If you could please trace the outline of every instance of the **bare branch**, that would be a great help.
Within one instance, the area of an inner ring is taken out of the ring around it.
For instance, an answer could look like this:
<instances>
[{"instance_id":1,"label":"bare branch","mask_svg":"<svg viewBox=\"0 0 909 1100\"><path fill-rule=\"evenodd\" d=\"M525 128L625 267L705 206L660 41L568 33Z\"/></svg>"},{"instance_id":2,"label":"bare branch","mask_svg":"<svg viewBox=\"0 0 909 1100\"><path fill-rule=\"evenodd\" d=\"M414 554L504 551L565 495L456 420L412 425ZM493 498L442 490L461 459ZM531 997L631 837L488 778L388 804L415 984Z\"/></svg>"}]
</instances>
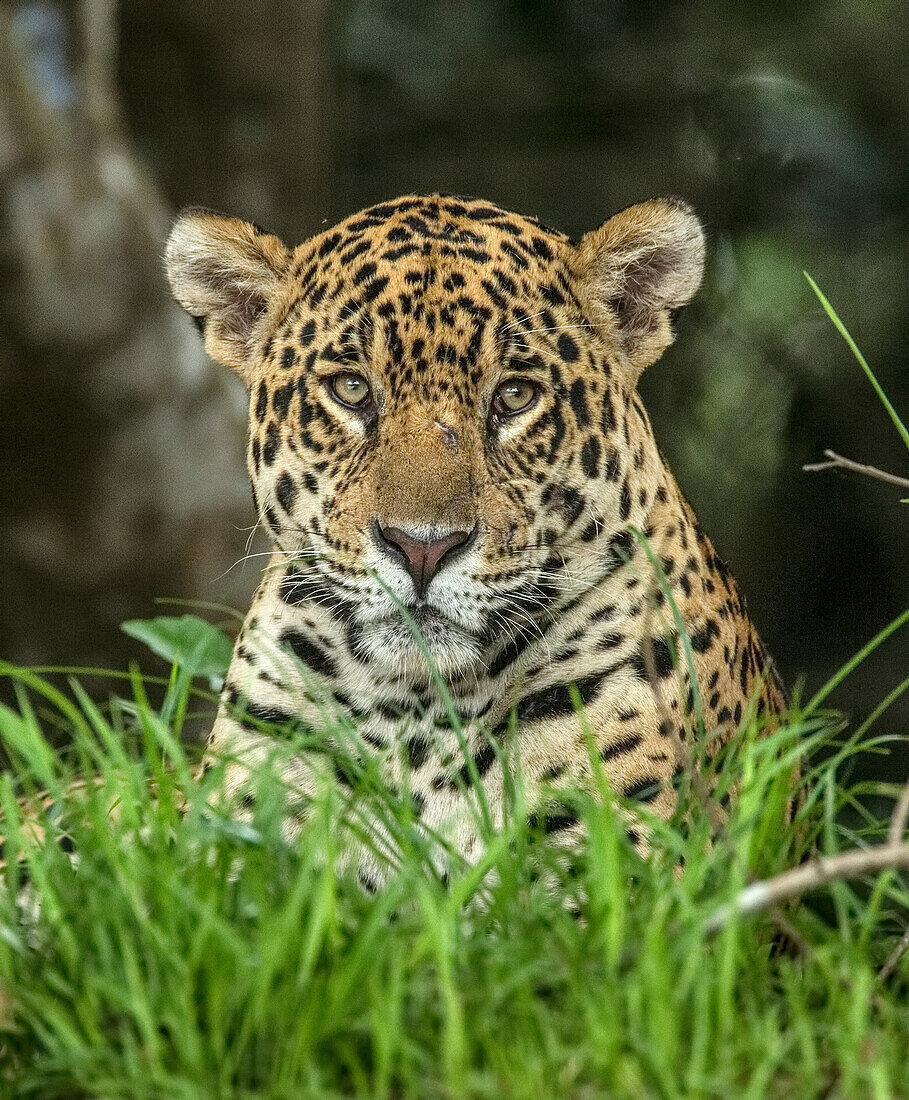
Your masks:
<instances>
[{"instance_id":1,"label":"bare branch","mask_svg":"<svg viewBox=\"0 0 909 1100\"><path fill-rule=\"evenodd\" d=\"M737 914L747 915L758 912L816 889L831 882L853 879L888 869L909 869L909 843L895 844L889 842L866 849L853 849L833 856L814 859L770 879L751 884L742 890L734 901L718 908L707 923L708 935L720 931Z\"/></svg>"},{"instance_id":2,"label":"bare branch","mask_svg":"<svg viewBox=\"0 0 909 1100\"><path fill-rule=\"evenodd\" d=\"M785 937L789 940L792 945L801 955L806 957L812 954L812 949L809 943L786 917L780 907L773 907L770 912L771 917Z\"/></svg>"},{"instance_id":3,"label":"bare branch","mask_svg":"<svg viewBox=\"0 0 909 1100\"><path fill-rule=\"evenodd\" d=\"M880 970L877 976L878 980L882 982L886 981L894 971L900 960L909 948L909 928L907 928L900 939L898 943Z\"/></svg>"},{"instance_id":4,"label":"bare branch","mask_svg":"<svg viewBox=\"0 0 909 1100\"><path fill-rule=\"evenodd\" d=\"M898 476L869 465L859 463L839 455L832 450L826 449L823 453L830 461L803 465L803 471L810 472L817 472L836 468L861 474L909 490L909 479Z\"/></svg>"}]
</instances>

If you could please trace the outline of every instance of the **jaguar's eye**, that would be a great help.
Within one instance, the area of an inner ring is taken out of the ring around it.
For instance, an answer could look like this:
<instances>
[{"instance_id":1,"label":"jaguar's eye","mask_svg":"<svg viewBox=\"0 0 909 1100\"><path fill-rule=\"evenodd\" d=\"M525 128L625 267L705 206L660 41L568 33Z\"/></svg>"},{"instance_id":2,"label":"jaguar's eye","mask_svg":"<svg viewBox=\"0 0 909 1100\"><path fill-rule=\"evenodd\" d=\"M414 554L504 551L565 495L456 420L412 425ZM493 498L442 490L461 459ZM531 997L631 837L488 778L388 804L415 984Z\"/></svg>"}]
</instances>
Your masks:
<instances>
[{"instance_id":1,"label":"jaguar's eye","mask_svg":"<svg viewBox=\"0 0 909 1100\"><path fill-rule=\"evenodd\" d=\"M507 380L500 384L494 395L492 404L493 410L499 417L505 418L526 411L532 407L538 399L540 390L535 383L522 379L515 378Z\"/></svg>"},{"instance_id":2,"label":"jaguar's eye","mask_svg":"<svg viewBox=\"0 0 909 1100\"><path fill-rule=\"evenodd\" d=\"M370 397L370 388L368 382L359 374L352 372L344 372L332 376L328 381L328 389L330 393L340 404L352 408L361 408L367 403Z\"/></svg>"}]
</instances>

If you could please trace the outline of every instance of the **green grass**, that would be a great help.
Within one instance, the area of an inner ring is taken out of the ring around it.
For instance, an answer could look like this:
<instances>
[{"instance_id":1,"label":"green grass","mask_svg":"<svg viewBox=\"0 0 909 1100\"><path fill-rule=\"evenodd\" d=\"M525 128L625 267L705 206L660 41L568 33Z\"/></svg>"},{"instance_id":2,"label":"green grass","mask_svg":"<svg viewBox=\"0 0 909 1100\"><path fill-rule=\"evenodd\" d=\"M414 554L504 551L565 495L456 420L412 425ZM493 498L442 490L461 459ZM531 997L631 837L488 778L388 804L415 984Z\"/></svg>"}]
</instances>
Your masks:
<instances>
[{"instance_id":1,"label":"green grass","mask_svg":"<svg viewBox=\"0 0 909 1100\"><path fill-rule=\"evenodd\" d=\"M258 775L255 819L242 825L212 809L218 769L195 786L176 730L197 697L180 665L157 691L134 674L122 696L99 709L73 679L61 691L37 673L4 667L17 690L18 707L0 709L0 731L12 765L0 782L9 867L0 895L0 1096L145 1100L332 1097L567 1097L909 1096L909 967L905 958L885 984L875 977L908 919L909 882L890 871L867 883L838 883L783 914L801 942L800 950L778 950L779 918L766 914L737 919L712 937L707 922L746 882L790 868L814 845L827 853L882 839L888 823L867 811L867 796L897 791L844 784L856 747L817 706L768 739L745 730L727 763L743 784L724 834L711 844L707 810L693 801L686 820L654 825L656 855L643 861L629 844L607 791L601 804L577 795L590 840L572 868L525 822L519 783L510 794L511 822L501 835L488 835L488 858L480 870L457 866L445 885L432 870L434 844L416 831L406 795L384 790L368 766L356 765L353 796L320 800L298 844L284 842L273 766ZM344 829L359 829L368 814L386 822L395 869L386 889L370 898L336 866ZM45 787L54 799L43 828L76 844L78 865L57 844L27 844L16 799ZM781 824L792 761L823 748L828 757L805 774L806 798L792 827ZM327 752L329 733L349 744L353 731L334 729L307 745ZM64 754L49 747L63 734L73 742ZM299 748L292 740L276 742L277 754ZM93 775L99 782L73 788L73 780ZM188 663L207 647L182 650ZM203 673L214 674L209 646Z\"/></svg>"},{"instance_id":2,"label":"green grass","mask_svg":"<svg viewBox=\"0 0 909 1100\"><path fill-rule=\"evenodd\" d=\"M851 765L859 751L888 751L905 761L909 741L868 736L909 683L903 678L848 738L842 722L820 709L833 689L909 618L908 611L879 633L772 736L761 738L747 720L722 762L740 786L729 820L718 836L692 782L683 786L676 821L651 823L654 855L644 861L630 845L604 780L597 800L576 794L589 840L572 864L528 825L519 778L508 792L508 821L500 834L483 828L487 856L477 868L454 864L446 883L437 872L441 843L418 832L407 793L385 790L351 727L275 739L275 756L301 750L334 753L354 787L318 800L298 842L284 841L275 760L260 768L253 821L238 822L217 810L218 768L196 785L180 738L193 705L216 689L230 655L230 642L192 615L124 625L173 666L166 681L120 674L128 689L99 708L77 682L0 664L19 705L0 708L0 741L10 765L0 776L7 873L0 880L0 1097L51 1100L292 1100L339 1097L404 1098L794 1097L909 1097L909 952L884 982L879 975L909 921L909 875L887 871L865 881L834 883L781 911L735 917L713 935L710 927L745 885L795 866L811 853L829 854L885 841L895 786L850 783ZM346 831L362 836L368 820L383 822L391 880L379 894L368 897L338 863ZM38 822L52 843L35 844L19 802L49 792ZM811 284L854 352L908 445L907 432L830 305ZM785 822L795 760L805 760L796 820Z\"/></svg>"}]
</instances>

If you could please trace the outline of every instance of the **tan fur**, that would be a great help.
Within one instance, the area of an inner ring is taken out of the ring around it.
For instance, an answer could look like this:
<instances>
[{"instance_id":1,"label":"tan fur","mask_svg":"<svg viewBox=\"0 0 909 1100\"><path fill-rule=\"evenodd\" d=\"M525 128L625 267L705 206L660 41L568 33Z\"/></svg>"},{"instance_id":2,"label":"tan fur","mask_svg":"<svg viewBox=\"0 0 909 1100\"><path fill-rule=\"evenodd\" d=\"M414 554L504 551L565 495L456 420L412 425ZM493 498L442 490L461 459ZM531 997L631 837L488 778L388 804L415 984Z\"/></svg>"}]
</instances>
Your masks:
<instances>
[{"instance_id":1,"label":"tan fur","mask_svg":"<svg viewBox=\"0 0 909 1100\"><path fill-rule=\"evenodd\" d=\"M165 262L175 298L196 319L205 319L206 350L215 359L243 373L254 346L257 331L268 326L270 312L280 307L280 292L287 274L291 253L279 239L262 231L250 223L200 210L186 211L173 227L166 247Z\"/></svg>"},{"instance_id":2,"label":"tan fur","mask_svg":"<svg viewBox=\"0 0 909 1100\"><path fill-rule=\"evenodd\" d=\"M635 386L639 373L671 343L671 313L689 301L701 281L704 237L692 211L675 200L655 200L623 211L576 243L551 229L483 202L443 196L408 196L361 212L291 251L246 223L190 212L178 221L168 248L168 272L177 298L205 326L208 351L241 373L250 388L249 466L257 505L276 549L237 644L210 750L250 756L268 753L273 727L295 722L317 727L338 712L351 719L389 782L412 791L421 822L445 834L468 859L477 857L476 792L421 645L414 641L396 600L416 619L451 700L496 822L502 819L507 768L519 768L530 789L531 809L549 831L577 832L552 790L591 781L588 729L612 786L663 817L675 806L674 783L692 767L696 693L702 702L710 757L734 732L749 704L773 718L784 699L734 583L696 521L660 454ZM420 595L385 531L424 541L463 536ZM635 532L643 532L661 563L693 644L698 692L694 692L658 578ZM304 800L345 779L322 756L295 758L284 776ZM333 397L339 377L351 372L369 384L368 404L350 409ZM534 397L524 410L511 415L497 395L508 380L527 382ZM375 856L363 848L352 855L365 882L382 879ZM239 794L247 773L239 765L230 771L230 788ZM585 719L574 712L575 689L586 704Z\"/></svg>"}]
</instances>

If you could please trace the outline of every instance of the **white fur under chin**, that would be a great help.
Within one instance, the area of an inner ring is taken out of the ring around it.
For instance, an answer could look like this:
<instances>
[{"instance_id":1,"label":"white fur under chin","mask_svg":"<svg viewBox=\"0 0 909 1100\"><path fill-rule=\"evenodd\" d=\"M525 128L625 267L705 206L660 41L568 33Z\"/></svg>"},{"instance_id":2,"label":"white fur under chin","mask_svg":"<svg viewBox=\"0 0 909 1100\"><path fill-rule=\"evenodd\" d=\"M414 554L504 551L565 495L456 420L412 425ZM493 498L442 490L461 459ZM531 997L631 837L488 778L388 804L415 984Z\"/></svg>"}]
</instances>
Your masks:
<instances>
[{"instance_id":1,"label":"white fur under chin","mask_svg":"<svg viewBox=\"0 0 909 1100\"><path fill-rule=\"evenodd\" d=\"M416 677L425 677L429 671L426 655L411 629L401 618L391 618L365 626L359 645L362 655L368 655L374 665L385 671ZM462 675L476 668L482 656L478 641L456 625L437 616L433 617L420 627L423 641L438 672L447 679Z\"/></svg>"}]
</instances>

